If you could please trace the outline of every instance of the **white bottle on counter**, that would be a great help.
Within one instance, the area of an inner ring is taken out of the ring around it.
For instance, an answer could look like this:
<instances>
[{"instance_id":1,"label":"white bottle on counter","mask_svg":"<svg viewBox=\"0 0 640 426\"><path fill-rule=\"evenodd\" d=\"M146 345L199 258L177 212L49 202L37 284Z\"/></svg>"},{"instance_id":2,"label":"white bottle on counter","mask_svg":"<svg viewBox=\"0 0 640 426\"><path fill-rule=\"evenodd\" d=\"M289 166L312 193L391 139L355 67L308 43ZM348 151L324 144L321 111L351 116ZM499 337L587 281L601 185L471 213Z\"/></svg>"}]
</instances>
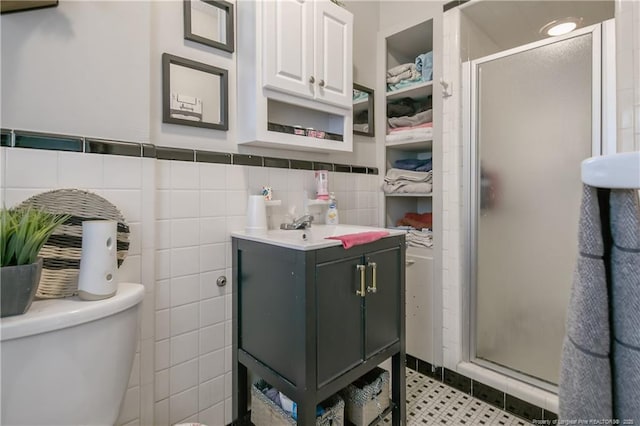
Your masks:
<instances>
[{"instance_id":1,"label":"white bottle on counter","mask_svg":"<svg viewBox=\"0 0 640 426\"><path fill-rule=\"evenodd\" d=\"M335 225L339 224L339 220L338 211L335 198L333 191L330 195L330 199L328 208L326 214L325 223L328 225Z\"/></svg>"}]
</instances>

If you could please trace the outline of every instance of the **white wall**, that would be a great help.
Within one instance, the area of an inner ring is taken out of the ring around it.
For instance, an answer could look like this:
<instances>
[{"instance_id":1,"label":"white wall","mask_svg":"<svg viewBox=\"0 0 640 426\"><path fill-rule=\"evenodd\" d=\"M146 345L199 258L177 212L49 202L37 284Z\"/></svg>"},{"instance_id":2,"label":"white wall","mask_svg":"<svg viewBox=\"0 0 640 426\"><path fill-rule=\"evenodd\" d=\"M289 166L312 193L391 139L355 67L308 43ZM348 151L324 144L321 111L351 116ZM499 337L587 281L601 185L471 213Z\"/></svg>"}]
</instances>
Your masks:
<instances>
[{"instance_id":1,"label":"white wall","mask_svg":"<svg viewBox=\"0 0 640 426\"><path fill-rule=\"evenodd\" d=\"M234 54L184 39L183 26L183 2L174 0L150 2L150 47L150 68L146 74L146 78L150 81L150 121L151 139L155 145L190 148L227 152L238 152L235 136L238 123L236 111L236 59ZM229 74L229 130L225 131L162 123L162 53L167 53L228 70Z\"/></svg>"},{"instance_id":2,"label":"white wall","mask_svg":"<svg viewBox=\"0 0 640 426\"><path fill-rule=\"evenodd\" d=\"M470 19L465 14L463 9L460 14L460 19L461 23L460 28L460 56L463 61L468 61L492 54L502 50L495 42Z\"/></svg>"},{"instance_id":3,"label":"white wall","mask_svg":"<svg viewBox=\"0 0 640 426\"><path fill-rule=\"evenodd\" d=\"M0 119L2 127L145 142L149 140L149 32L149 2L60 2L58 7L4 15L0 18L2 59L1 63L1 107Z\"/></svg>"},{"instance_id":4,"label":"white wall","mask_svg":"<svg viewBox=\"0 0 640 426\"><path fill-rule=\"evenodd\" d=\"M353 82L375 90L377 72L376 68L377 54L376 44L380 7L381 2L367 0L348 0L345 7L354 14L353 45ZM337 163L350 164L359 164L375 166L377 162L375 144L377 138L358 135L353 135L353 153L333 153L328 156L328 161ZM373 92L375 96L383 96L383 94ZM381 132L381 129L376 129L376 132Z\"/></svg>"},{"instance_id":5,"label":"white wall","mask_svg":"<svg viewBox=\"0 0 640 426\"><path fill-rule=\"evenodd\" d=\"M407 0L409 1L380 0L380 18L379 29L383 29L400 25L409 20L410 22L417 21L418 17L423 17L426 19L442 14L443 6L448 1L435 0L415 1Z\"/></svg>"},{"instance_id":6,"label":"white wall","mask_svg":"<svg viewBox=\"0 0 640 426\"><path fill-rule=\"evenodd\" d=\"M155 160L129 157L2 147L0 151L0 161L3 202L7 207L11 207L38 193L60 188L79 188L98 194L113 203L122 213L130 227L130 246L127 257L118 272L118 279L123 282L135 282L144 284L145 288L137 349L126 395L118 423L131 426L141 424L153 424L153 408L154 316L154 232L153 228L155 175L154 170Z\"/></svg>"}]
</instances>

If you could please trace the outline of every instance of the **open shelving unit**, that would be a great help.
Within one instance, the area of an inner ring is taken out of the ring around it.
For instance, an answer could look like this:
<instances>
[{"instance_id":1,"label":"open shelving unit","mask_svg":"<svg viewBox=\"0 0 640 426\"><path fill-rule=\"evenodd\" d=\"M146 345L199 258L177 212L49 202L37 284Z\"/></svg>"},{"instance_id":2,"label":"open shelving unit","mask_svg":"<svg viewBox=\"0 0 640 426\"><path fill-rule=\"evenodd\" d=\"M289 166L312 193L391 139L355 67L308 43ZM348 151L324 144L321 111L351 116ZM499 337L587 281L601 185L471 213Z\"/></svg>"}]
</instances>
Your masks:
<instances>
[{"instance_id":1,"label":"open shelving unit","mask_svg":"<svg viewBox=\"0 0 640 426\"><path fill-rule=\"evenodd\" d=\"M433 50L433 20L427 20L399 31L386 37L385 41L386 63L386 70L404 63L414 63L417 56L423 53ZM405 213L410 212L421 213L432 212L432 193L422 194L391 193L384 194L385 202L385 226L395 226L397 221L403 217ZM416 139L385 141L384 157L385 161L385 171L393 167L394 161L402 159L427 159L433 157L433 136ZM391 91L385 90L385 116L389 104L407 98L417 102L426 102L429 97L433 98L433 79L406 86L400 89ZM387 129L387 122L385 126L380 128Z\"/></svg>"},{"instance_id":2,"label":"open shelving unit","mask_svg":"<svg viewBox=\"0 0 640 426\"><path fill-rule=\"evenodd\" d=\"M395 227L398 220L404 217L405 213L432 213L433 247L406 247L406 353L435 365L442 365L442 228L442 158L441 135L442 99L440 91L434 88L434 82L440 79L441 37L441 16L422 18L418 17L412 22L380 32L378 42L379 51L384 52L378 63L379 80L378 89L383 95L378 103L377 128L385 130L378 139L380 160L381 179L398 159L432 159L432 191L428 193L381 193L381 223L388 227ZM405 140L394 139L387 142L387 108L389 104L410 98L415 102L423 103L431 97L432 126L430 134L419 137L414 136ZM433 51L433 75L431 80L410 85L387 92L386 71L397 65L414 62L416 57L429 51Z\"/></svg>"}]
</instances>

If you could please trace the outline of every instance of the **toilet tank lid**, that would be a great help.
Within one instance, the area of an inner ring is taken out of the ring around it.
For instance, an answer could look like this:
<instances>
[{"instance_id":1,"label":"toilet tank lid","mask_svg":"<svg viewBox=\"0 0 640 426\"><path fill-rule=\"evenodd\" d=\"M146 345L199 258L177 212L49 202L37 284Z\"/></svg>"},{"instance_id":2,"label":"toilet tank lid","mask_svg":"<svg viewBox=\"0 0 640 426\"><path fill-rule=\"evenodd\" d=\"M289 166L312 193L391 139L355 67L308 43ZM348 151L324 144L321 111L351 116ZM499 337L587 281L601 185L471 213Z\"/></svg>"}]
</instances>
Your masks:
<instances>
[{"instance_id":1,"label":"toilet tank lid","mask_svg":"<svg viewBox=\"0 0 640 426\"><path fill-rule=\"evenodd\" d=\"M35 300L25 314L1 318L0 323L0 338L2 342L9 340L52 331L73 326L107 317L127 309L141 302L144 296L144 285L132 283L119 283L116 295L107 299L95 301L85 301L75 297L56 299Z\"/></svg>"}]
</instances>

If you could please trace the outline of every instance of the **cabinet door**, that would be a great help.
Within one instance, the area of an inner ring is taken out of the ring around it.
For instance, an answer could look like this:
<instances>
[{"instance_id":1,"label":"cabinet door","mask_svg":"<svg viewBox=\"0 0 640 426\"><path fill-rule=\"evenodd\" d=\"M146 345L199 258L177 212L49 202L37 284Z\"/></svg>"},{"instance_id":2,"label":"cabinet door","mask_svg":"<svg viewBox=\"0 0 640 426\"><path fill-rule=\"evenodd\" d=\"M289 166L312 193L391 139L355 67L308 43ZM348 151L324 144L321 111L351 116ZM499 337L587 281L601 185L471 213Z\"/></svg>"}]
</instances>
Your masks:
<instances>
[{"instance_id":1,"label":"cabinet door","mask_svg":"<svg viewBox=\"0 0 640 426\"><path fill-rule=\"evenodd\" d=\"M412 255L407 253L406 260L406 353L425 361L433 362L432 350L433 328L432 313L433 263L432 258Z\"/></svg>"},{"instance_id":2,"label":"cabinet door","mask_svg":"<svg viewBox=\"0 0 640 426\"><path fill-rule=\"evenodd\" d=\"M352 107L352 91L353 87L352 62L353 14L329 1L316 1L315 6L315 24L316 28L315 47L316 99L329 103L350 108Z\"/></svg>"},{"instance_id":3,"label":"cabinet door","mask_svg":"<svg viewBox=\"0 0 640 426\"><path fill-rule=\"evenodd\" d=\"M264 66L263 83L264 87L283 91L310 98L314 96L314 83L309 82L314 73L313 68L314 64L313 57L313 3L309 0L278 0L263 2L264 11L263 26L263 62Z\"/></svg>"},{"instance_id":4,"label":"cabinet door","mask_svg":"<svg viewBox=\"0 0 640 426\"><path fill-rule=\"evenodd\" d=\"M316 269L317 341L317 378L318 388L363 361L363 305L362 298L355 293L360 287L360 274L357 269L357 265L362 264L362 258L358 256L318 265Z\"/></svg>"},{"instance_id":5,"label":"cabinet door","mask_svg":"<svg viewBox=\"0 0 640 426\"><path fill-rule=\"evenodd\" d=\"M367 286L372 288L375 275L376 292L368 292L365 299L365 357L368 358L388 346L398 341L400 337L401 322L400 313L400 285L401 275L400 268L405 266L400 264L401 255L399 246L391 249L370 253L366 256L367 272Z\"/></svg>"}]
</instances>

